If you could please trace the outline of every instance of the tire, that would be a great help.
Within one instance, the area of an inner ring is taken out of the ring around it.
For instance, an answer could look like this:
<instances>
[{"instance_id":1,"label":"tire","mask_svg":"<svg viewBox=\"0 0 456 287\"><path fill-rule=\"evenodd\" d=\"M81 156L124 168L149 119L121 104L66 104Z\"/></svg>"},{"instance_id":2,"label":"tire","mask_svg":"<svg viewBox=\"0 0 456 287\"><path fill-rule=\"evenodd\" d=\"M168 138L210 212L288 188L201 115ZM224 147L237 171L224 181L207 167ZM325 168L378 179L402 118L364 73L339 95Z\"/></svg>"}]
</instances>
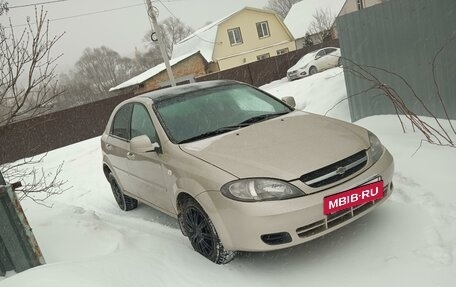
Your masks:
<instances>
[{"instance_id":1,"label":"tire","mask_svg":"<svg viewBox=\"0 0 456 287\"><path fill-rule=\"evenodd\" d=\"M342 66L342 58L339 57L337 66L340 67Z\"/></svg>"},{"instance_id":2,"label":"tire","mask_svg":"<svg viewBox=\"0 0 456 287\"><path fill-rule=\"evenodd\" d=\"M189 198L182 204L181 211L181 228L183 228L182 232L188 237L194 250L213 262L217 264L226 264L233 260L237 252L226 250L224 247L219 238L215 228L211 220L198 203L194 200Z\"/></svg>"},{"instance_id":3,"label":"tire","mask_svg":"<svg viewBox=\"0 0 456 287\"><path fill-rule=\"evenodd\" d=\"M135 209L138 205L138 201L135 199L128 196L124 194L117 182L112 173L109 173L108 178L114 197L120 209L124 211L129 211Z\"/></svg>"},{"instance_id":4,"label":"tire","mask_svg":"<svg viewBox=\"0 0 456 287\"><path fill-rule=\"evenodd\" d=\"M318 71L316 67L315 66L311 66L313 67L310 67L309 71L309 75L313 75L317 73Z\"/></svg>"}]
</instances>

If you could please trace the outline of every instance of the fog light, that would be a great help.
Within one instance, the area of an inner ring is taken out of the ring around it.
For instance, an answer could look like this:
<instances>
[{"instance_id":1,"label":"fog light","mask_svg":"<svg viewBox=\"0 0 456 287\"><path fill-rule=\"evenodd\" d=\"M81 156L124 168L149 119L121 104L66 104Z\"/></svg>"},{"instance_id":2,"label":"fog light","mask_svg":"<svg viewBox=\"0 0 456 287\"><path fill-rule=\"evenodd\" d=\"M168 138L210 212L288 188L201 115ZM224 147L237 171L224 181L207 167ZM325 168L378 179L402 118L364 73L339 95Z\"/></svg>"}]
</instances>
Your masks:
<instances>
[{"instance_id":1,"label":"fog light","mask_svg":"<svg viewBox=\"0 0 456 287\"><path fill-rule=\"evenodd\" d=\"M278 245L282 244L289 243L293 240L288 232L282 232L280 233L266 234L261 236L262 241L269 245Z\"/></svg>"}]
</instances>

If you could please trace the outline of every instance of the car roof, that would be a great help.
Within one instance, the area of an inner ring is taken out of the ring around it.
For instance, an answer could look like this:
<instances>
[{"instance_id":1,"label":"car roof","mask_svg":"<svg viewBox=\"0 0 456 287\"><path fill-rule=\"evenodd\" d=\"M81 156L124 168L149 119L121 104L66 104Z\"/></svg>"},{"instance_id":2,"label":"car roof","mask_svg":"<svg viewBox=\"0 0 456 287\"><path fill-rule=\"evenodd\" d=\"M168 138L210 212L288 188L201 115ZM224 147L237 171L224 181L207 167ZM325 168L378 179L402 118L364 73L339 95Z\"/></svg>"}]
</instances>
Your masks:
<instances>
[{"instance_id":1,"label":"car roof","mask_svg":"<svg viewBox=\"0 0 456 287\"><path fill-rule=\"evenodd\" d=\"M190 93L196 91L208 89L210 88L222 86L234 84L242 84L241 82L230 80L216 80L212 81L207 81L189 84L157 90L139 95L138 97L151 99L155 103L160 102L160 101L173 98L179 96L183 94Z\"/></svg>"}]
</instances>

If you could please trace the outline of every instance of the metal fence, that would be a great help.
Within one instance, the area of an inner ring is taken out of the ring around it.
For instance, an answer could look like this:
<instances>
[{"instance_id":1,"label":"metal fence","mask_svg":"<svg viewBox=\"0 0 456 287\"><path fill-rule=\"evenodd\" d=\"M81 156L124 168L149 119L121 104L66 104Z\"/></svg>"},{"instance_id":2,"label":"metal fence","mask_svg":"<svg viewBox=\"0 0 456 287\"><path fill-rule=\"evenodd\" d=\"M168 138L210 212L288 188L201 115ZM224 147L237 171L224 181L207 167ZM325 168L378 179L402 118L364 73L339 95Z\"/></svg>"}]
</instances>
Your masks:
<instances>
[{"instance_id":1,"label":"metal fence","mask_svg":"<svg viewBox=\"0 0 456 287\"><path fill-rule=\"evenodd\" d=\"M12 187L8 185L0 185L0 276L4 276L7 271L13 271L20 272L25 270L45 263L39 247L25 216L18 199Z\"/></svg>"},{"instance_id":2,"label":"metal fence","mask_svg":"<svg viewBox=\"0 0 456 287\"><path fill-rule=\"evenodd\" d=\"M295 64L301 57L310 52L326 47L339 47L339 40L335 39L330 41L293 51L280 55L257 61L230 69L206 75L196 78L197 82L212 80L235 80L250 84L258 87L276 80L286 77L287 70Z\"/></svg>"},{"instance_id":3,"label":"metal fence","mask_svg":"<svg viewBox=\"0 0 456 287\"><path fill-rule=\"evenodd\" d=\"M51 113L18 122L13 123L7 126L0 126L0 164L11 162L24 158L34 156L58 148L101 135L105 128L110 115L115 106L125 100L134 96L133 94L125 94L104 99L90 103Z\"/></svg>"},{"instance_id":4,"label":"metal fence","mask_svg":"<svg viewBox=\"0 0 456 287\"><path fill-rule=\"evenodd\" d=\"M438 117L445 117L444 105L451 119L456 119L456 4L455 0L397 0L386 1L382 4L338 17L336 21L342 54L346 58L357 64L375 67L384 70L366 68L382 82L395 89L404 102L411 110L419 115L429 115L419 100L415 97L414 91L428 109ZM391 102L377 90L362 92L370 87L371 83L345 69L345 77L351 115L353 121L372 115L385 114L395 114L395 109ZM442 101L437 97L440 92ZM401 76L404 80L400 79L397 75Z\"/></svg>"}]
</instances>

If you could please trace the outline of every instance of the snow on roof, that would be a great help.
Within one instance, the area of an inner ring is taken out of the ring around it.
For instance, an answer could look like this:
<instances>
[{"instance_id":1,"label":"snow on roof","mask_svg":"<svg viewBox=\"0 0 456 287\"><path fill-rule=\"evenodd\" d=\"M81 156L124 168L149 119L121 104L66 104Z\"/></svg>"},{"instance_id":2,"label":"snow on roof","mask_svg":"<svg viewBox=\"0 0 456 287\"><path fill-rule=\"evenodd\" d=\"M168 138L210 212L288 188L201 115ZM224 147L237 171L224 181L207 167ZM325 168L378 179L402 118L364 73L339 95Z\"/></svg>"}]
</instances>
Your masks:
<instances>
[{"instance_id":1,"label":"snow on roof","mask_svg":"<svg viewBox=\"0 0 456 287\"><path fill-rule=\"evenodd\" d=\"M162 64L157 65L146 71L110 89L109 91L113 91L129 87L138 84L142 83L147 80L158 74L166 69L166 67L164 63L160 63ZM187 54L170 60L170 65L173 66L178 63L184 60L197 53L198 52L194 52L194 53Z\"/></svg>"},{"instance_id":2,"label":"snow on roof","mask_svg":"<svg viewBox=\"0 0 456 287\"><path fill-rule=\"evenodd\" d=\"M314 20L313 16L317 10L321 9L325 10L329 9L334 16L338 15L346 1L347 0L302 0L292 6L284 21L285 24L291 32L294 38L297 39L304 37L310 25Z\"/></svg>"},{"instance_id":3,"label":"snow on roof","mask_svg":"<svg viewBox=\"0 0 456 287\"><path fill-rule=\"evenodd\" d=\"M219 24L223 22L241 10L238 10L234 12L197 30L186 38L182 40L173 47L173 51L172 58L179 57L182 55L194 52L200 51L202 55L206 60L211 63Z\"/></svg>"}]
</instances>

